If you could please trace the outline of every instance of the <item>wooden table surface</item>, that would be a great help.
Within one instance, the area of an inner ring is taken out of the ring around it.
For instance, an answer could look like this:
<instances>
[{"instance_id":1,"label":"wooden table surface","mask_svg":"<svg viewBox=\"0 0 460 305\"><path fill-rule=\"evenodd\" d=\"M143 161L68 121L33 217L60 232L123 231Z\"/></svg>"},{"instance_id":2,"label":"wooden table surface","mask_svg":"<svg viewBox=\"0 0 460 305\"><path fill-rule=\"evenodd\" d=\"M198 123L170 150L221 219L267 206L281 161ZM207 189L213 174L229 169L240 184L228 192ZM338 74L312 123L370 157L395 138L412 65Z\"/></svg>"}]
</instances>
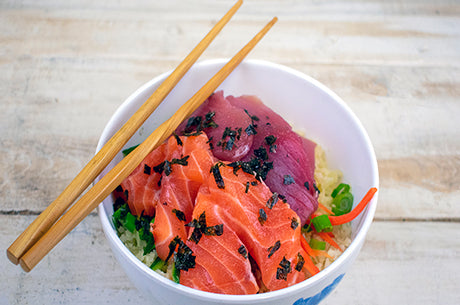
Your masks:
<instances>
[{"instance_id":1,"label":"wooden table surface","mask_svg":"<svg viewBox=\"0 0 460 305\"><path fill-rule=\"evenodd\" d=\"M362 121L373 143L378 159L381 185L377 213L360 256L337 289L325 300L323 304L460 304L460 1L392 0L354 1L246 0L239 12L201 58L230 57L275 14L280 21L248 58L269 60L297 69L319 80L342 97ZM233 1L194 0L186 1L106 1L72 0L11 1L0 0L0 184L0 246L4 250L65 187L91 157L104 126L117 107L137 88L158 74L174 68L231 5ZM5 255L0 256L0 304L146 304L145 300L127 278L115 260L103 234L97 213L93 212L29 274L9 262Z\"/></svg>"}]
</instances>

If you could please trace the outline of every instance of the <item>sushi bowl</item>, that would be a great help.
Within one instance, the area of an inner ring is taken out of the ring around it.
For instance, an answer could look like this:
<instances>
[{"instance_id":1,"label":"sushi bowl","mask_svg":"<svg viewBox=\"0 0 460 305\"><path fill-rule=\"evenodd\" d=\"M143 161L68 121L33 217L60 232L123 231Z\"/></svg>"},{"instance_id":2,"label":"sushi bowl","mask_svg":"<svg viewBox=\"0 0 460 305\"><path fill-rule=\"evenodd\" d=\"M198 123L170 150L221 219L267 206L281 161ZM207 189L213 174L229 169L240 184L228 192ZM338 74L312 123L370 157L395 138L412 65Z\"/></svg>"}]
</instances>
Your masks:
<instances>
[{"instance_id":1,"label":"sushi bowl","mask_svg":"<svg viewBox=\"0 0 460 305\"><path fill-rule=\"evenodd\" d=\"M324 85L304 74L288 67L260 60L245 60L216 90L223 90L226 95L255 95L310 139L321 145L325 152L330 166L342 171L344 181L351 185L355 198L362 198L370 187L378 187L378 171L376 157L368 135L359 120L342 99ZM114 255L134 285L154 304L194 305L229 304L273 304L304 305L317 304L322 300L337 286L360 252L373 219L377 203L377 193L367 207L351 224L352 232L352 243L333 263L317 274L298 284L279 290L253 295L226 295L201 291L174 282L153 271L134 256L118 237L112 221L114 197L109 196L98 206L98 212L104 231ZM128 147L139 144L157 127L168 118L201 87L226 63L226 59L205 60L194 65L169 95L125 146ZM97 147L98 151L144 102L167 76L170 71L156 77L141 87L125 100L110 119L102 133ZM124 157L120 152L101 175L102 176Z\"/></svg>"}]
</instances>

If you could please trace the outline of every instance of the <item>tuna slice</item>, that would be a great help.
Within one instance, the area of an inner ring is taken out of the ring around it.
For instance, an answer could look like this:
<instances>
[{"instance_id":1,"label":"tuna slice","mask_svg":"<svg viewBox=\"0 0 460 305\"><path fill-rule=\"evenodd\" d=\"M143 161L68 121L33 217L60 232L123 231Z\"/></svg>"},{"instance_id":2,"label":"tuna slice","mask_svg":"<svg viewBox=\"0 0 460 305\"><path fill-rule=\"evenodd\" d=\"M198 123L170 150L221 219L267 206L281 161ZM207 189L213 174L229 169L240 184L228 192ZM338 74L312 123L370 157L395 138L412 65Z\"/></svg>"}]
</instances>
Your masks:
<instances>
[{"instance_id":1,"label":"tuna slice","mask_svg":"<svg viewBox=\"0 0 460 305\"><path fill-rule=\"evenodd\" d=\"M232 106L224 97L222 90L210 96L193 114L189 119L185 121L177 128L176 133L180 135L192 133L198 131L204 131L210 140L210 147L212 147L214 156L220 160L229 161L235 161L240 159L248 153L252 145L252 136L247 134L245 130L251 123L249 116L239 107Z\"/></svg>"},{"instance_id":2,"label":"tuna slice","mask_svg":"<svg viewBox=\"0 0 460 305\"><path fill-rule=\"evenodd\" d=\"M254 293L256 289L253 276L250 270L249 256L254 260L260 271L263 284L258 282L258 286L265 286L272 291L286 287L304 280L306 276L302 268L302 258L307 255L302 249L300 243L301 233L299 219L295 212L290 209L289 205L277 199L263 182L256 182L253 175L247 174L240 170L235 174L230 166L221 166L219 170L223 182L218 186L215 179L216 174L210 176L208 182L201 187L197 196L193 215L193 219L199 219L203 212L206 217L206 227L222 225L223 234L220 236L204 234L197 243L188 239L187 244L196 255L196 268L181 273L181 283L188 286L202 290L229 294L240 293ZM189 237L193 236L193 231L189 231Z\"/></svg>"}]
</instances>

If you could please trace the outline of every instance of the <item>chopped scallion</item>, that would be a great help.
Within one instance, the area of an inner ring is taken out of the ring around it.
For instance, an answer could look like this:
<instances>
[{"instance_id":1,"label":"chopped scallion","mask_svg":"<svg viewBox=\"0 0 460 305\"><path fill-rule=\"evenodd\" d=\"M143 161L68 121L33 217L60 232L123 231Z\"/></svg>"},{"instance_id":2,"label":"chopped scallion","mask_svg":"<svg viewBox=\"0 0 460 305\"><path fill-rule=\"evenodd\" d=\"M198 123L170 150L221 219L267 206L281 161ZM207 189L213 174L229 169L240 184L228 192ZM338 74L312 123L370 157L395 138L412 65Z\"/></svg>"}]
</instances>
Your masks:
<instances>
[{"instance_id":1,"label":"chopped scallion","mask_svg":"<svg viewBox=\"0 0 460 305\"><path fill-rule=\"evenodd\" d=\"M180 283L180 270L176 268L175 264L174 263L172 270L172 278L174 282L179 283Z\"/></svg>"},{"instance_id":2,"label":"chopped scallion","mask_svg":"<svg viewBox=\"0 0 460 305\"><path fill-rule=\"evenodd\" d=\"M312 219L311 223L312 223L315 228L316 231L319 232L331 232L333 227L328 217L328 215L324 214L325 215L320 215Z\"/></svg>"},{"instance_id":3,"label":"chopped scallion","mask_svg":"<svg viewBox=\"0 0 460 305\"><path fill-rule=\"evenodd\" d=\"M352 210L353 204L353 196L351 193L347 192L348 193L343 193L338 195L333 199L332 204L332 211L336 217L337 216L343 215L348 213Z\"/></svg>"},{"instance_id":4,"label":"chopped scallion","mask_svg":"<svg viewBox=\"0 0 460 305\"><path fill-rule=\"evenodd\" d=\"M157 256L154 261L151 265L150 268L155 271L156 270L163 269L163 268L165 265L165 261L162 260Z\"/></svg>"},{"instance_id":5,"label":"chopped scallion","mask_svg":"<svg viewBox=\"0 0 460 305\"><path fill-rule=\"evenodd\" d=\"M338 194L342 193L346 193L350 192L350 186L347 184L341 183L334 189L331 195L332 198L335 198Z\"/></svg>"},{"instance_id":6,"label":"chopped scallion","mask_svg":"<svg viewBox=\"0 0 460 305\"><path fill-rule=\"evenodd\" d=\"M136 217L130 213L127 213L124 225L126 228L127 229L132 233L136 230Z\"/></svg>"},{"instance_id":7,"label":"chopped scallion","mask_svg":"<svg viewBox=\"0 0 460 305\"><path fill-rule=\"evenodd\" d=\"M125 157L136 148L140 145L139 144L134 146L133 146L124 150L122 150L122 153L124 157Z\"/></svg>"},{"instance_id":8,"label":"chopped scallion","mask_svg":"<svg viewBox=\"0 0 460 305\"><path fill-rule=\"evenodd\" d=\"M325 250L326 243L323 241L322 241L312 238L309 244L312 249L319 250Z\"/></svg>"}]
</instances>

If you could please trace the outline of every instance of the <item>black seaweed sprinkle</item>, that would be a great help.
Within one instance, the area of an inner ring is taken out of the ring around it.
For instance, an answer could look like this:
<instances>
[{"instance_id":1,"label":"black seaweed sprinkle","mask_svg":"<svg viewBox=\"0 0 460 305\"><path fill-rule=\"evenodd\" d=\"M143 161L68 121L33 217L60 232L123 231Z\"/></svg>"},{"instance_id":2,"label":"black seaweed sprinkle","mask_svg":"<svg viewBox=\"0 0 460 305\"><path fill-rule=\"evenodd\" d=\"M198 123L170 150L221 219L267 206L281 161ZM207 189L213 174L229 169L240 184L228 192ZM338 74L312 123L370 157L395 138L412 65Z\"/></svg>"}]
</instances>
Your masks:
<instances>
[{"instance_id":1,"label":"black seaweed sprinkle","mask_svg":"<svg viewBox=\"0 0 460 305\"><path fill-rule=\"evenodd\" d=\"M313 183L313 186L318 195L320 194L320 191L315 183Z\"/></svg>"},{"instance_id":2,"label":"black seaweed sprinkle","mask_svg":"<svg viewBox=\"0 0 460 305\"><path fill-rule=\"evenodd\" d=\"M286 185L295 184L295 181L293 177L289 175L284 175L283 184Z\"/></svg>"},{"instance_id":3,"label":"black seaweed sprinkle","mask_svg":"<svg viewBox=\"0 0 460 305\"><path fill-rule=\"evenodd\" d=\"M146 164L144 164L144 172L145 174L150 175L151 173L151 167Z\"/></svg>"},{"instance_id":4,"label":"black seaweed sprinkle","mask_svg":"<svg viewBox=\"0 0 460 305\"><path fill-rule=\"evenodd\" d=\"M250 124L245 130L245 131L248 136L252 135L256 135L257 133L257 132L254 125L252 124Z\"/></svg>"},{"instance_id":5,"label":"black seaweed sprinkle","mask_svg":"<svg viewBox=\"0 0 460 305\"><path fill-rule=\"evenodd\" d=\"M277 269L277 273L276 278L280 280L287 280L287 276L291 271L291 265L290 261L286 260L286 259L284 256L283 258L279 265L281 266L278 268Z\"/></svg>"},{"instance_id":6,"label":"black seaweed sprinkle","mask_svg":"<svg viewBox=\"0 0 460 305\"><path fill-rule=\"evenodd\" d=\"M300 272L302 269L304 265L305 261L305 260L301 254L299 252L297 256L298 257L298 261L295 267L295 271L296 270Z\"/></svg>"},{"instance_id":7,"label":"black seaweed sprinkle","mask_svg":"<svg viewBox=\"0 0 460 305\"><path fill-rule=\"evenodd\" d=\"M160 174L164 173L167 176L171 175L172 169L171 165L176 164L184 166L188 166L188 161L189 155L185 156L180 159L174 158L170 161L166 160L162 162L158 165L153 167L154 172L156 172Z\"/></svg>"},{"instance_id":8,"label":"black seaweed sprinkle","mask_svg":"<svg viewBox=\"0 0 460 305\"><path fill-rule=\"evenodd\" d=\"M180 221L186 221L185 213L177 209L173 209L172 211Z\"/></svg>"},{"instance_id":9,"label":"black seaweed sprinkle","mask_svg":"<svg viewBox=\"0 0 460 305\"><path fill-rule=\"evenodd\" d=\"M213 121L214 115L215 117L215 112L209 112L204 116L204 120L202 116L190 117L188 120L185 128L182 134L186 136L193 136L201 134L202 131L207 128L215 128L219 126Z\"/></svg>"},{"instance_id":10,"label":"black seaweed sprinkle","mask_svg":"<svg viewBox=\"0 0 460 305\"><path fill-rule=\"evenodd\" d=\"M217 225L211 226L205 227L205 228L203 233L208 236L221 236L223 233L223 224L219 224Z\"/></svg>"},{"instance_id":11,"label":"black seaweed sprinkle","mask_svg":"<svg viewBox=\"0 0 460 305\"><path fill-rule=\"evenodd\" d=\"M212 166L210 171L213 175L217 186L219 187L217 188L223 189L225 188L225 184L220 172L219 167L224 165L224 163L220 162L219 162Z\"/></svg>"},{"instance_id":12,"label":"black seaweed sprinkle","mask_svg":"<svg viewBox=\"0 0 460 305\"><path fill-rule=\"evenodd\" d=\"M263 225L267 219L267 216L265 210L262 208L260 208L259 211L259 215L258 219L261 225Z\"/></svg>"},{"instance_id":13,"label":"black seaweed sprinkle","mask_svg":"<svg viewBox=\"0 0 460 305\"><path fill-rule=\"evenodd\" d=\"M278 249L279 251L279 249L281 245L280 241L278 240L275 244L267 249L268 253L269 251L268 258L270 258Z\"/></svg>"},{"instance_id":14,"label":"black seaweed sprinkle","mask_svg":"<svg viewBox=\"0 0 460 305\"><path fill-rule=\"evenodd\" d=\"M245 191L245 193L248 193L250 184L249 182L250 181L246 182Z\"/></svg>"},{"instance_id":15,"label":"black seaweed sprinkle","mask_svg":"<svg viewBox=\"0 0 460 305\"><path fill-rule=\"evenodd\" d=\"M254 155L258 158L264 161L267 160L268 160L268 155L267 150L263 147L262 146L254 150Z\"/></svg>"},{"instance_id":16,"label":"black seaweed sprinkle","mask_svg":"<svg viewBox=\"0 0 460 305\"><path fill-rule=\"evenodd\" d=\"M214 148L212 141L213 137L211 136L206 143L209 144L209 149L211 150L215 149Z\"/></svg>"},{"instance_id":17,"label":"black seaweed sprinkle","mask_svg":"<svg viewBox=\"0 0 460 305\"><path fill-rule=\"evenodd\" d=\"M269 147L269 148L270 153L275 153L278 145L274 144L277 138L275 136L271 135L270 135L266 137L265 138L265 142Z\"/></svg>"},{"instance_id":18,"label":"black seaweed sprinkle","mask_svg":"<svg viewBox=\"0 0 460 305\"><path fill-rule=\"evenodd\" d=\"M278 200L278 193L274 192L273 194L268 200L266 204L266 206L270 209L272 209L274 205L275 205Z\"/></svg>"},{"instance_id":19,"label":"black seaweed sprinkle","mask_svg":"<svg viewBox=\"0 0 460 305\"><path fill-rule=\"evenodd\" d=\"M252 181L251 184L253 186L255 186L259 183L256 181Z\"/></svg>"},{"instance_id":20,"label":"black seaweed sprinkle","mask_svg":"<svg viewBox=\"0 0 460 305\"><path fill-rule=\"evenodd\" d=\"M292 217L291 222L291 228L294 230L298 227L299 223L296 217Z\"/></svg>"},{"instance_id":21,"label":"black seaweed sprinkle","mask_svg":"<svg viewBox=\"0 0 460 305\"><path fill-rule=\"evenodd\" d=\"M117 192L121 192L119 193L123 192L123 187L122 189L121 185L118 185L115 190Z\"/></svg>"},{"instance_id":22,"label":"black seaweed sprinkle","mask_svg":"<svg viewBox=\"0 0 460 305\"><path fill-rule=\"evenodd\" d=\"M194 219L189 223L185 225L187 226L195 228L194 229L189 239L197 244L200 240L203 234L209 236L221 236L223 233L223 224L220 224L212 226L207 226L205 212L203 212L199 217L199 219Z\"/></svg>"},{"instance_id":23,"label":"black seaweed sprinkle","mask_svg":"<svg viewBox=\"0 0 460 305\"><path fill-rule=\"evenodd\" d=\"M193 251L181 240L180 240L178 249L175 255L175 266L177 270L182 270L187 271L192 268L194 268L196 264L195 259L196 261L196 256L193 255Z\"/></svg>"},{"instance_id":24,"label":"black seaweed sprinkle","mask_svg":"<svg viewBox=\"0 0 460 305\"><path fill-rule=\"evenodd\" d=\"M241 254L246 260L248 257L248 253L246 247L243 245L241 245L238 249L238 253Z\"/></svg>"},{"instance_id":25,"label":"black seaweed sprinkle","mask_svg":"<svg viewBox=\"0 0 460 305\"><path fill-rule=\"evenodd\" d=\"M175 137L177 144L177 145L182 146L183 146L183 143L179 136L175 133L173 133L174 138Z\"/></svg>"},{"instance_id":26,"label":"black seaweed sprinkle","mask_svg":"<svg viewBox=\"0 0 460 305\"><path fill-rule=\"evenodd\" d=\"M310 190L309 183L307 180L304 184L304 185L308 191Z\"/></svg>"}]
</instances>

